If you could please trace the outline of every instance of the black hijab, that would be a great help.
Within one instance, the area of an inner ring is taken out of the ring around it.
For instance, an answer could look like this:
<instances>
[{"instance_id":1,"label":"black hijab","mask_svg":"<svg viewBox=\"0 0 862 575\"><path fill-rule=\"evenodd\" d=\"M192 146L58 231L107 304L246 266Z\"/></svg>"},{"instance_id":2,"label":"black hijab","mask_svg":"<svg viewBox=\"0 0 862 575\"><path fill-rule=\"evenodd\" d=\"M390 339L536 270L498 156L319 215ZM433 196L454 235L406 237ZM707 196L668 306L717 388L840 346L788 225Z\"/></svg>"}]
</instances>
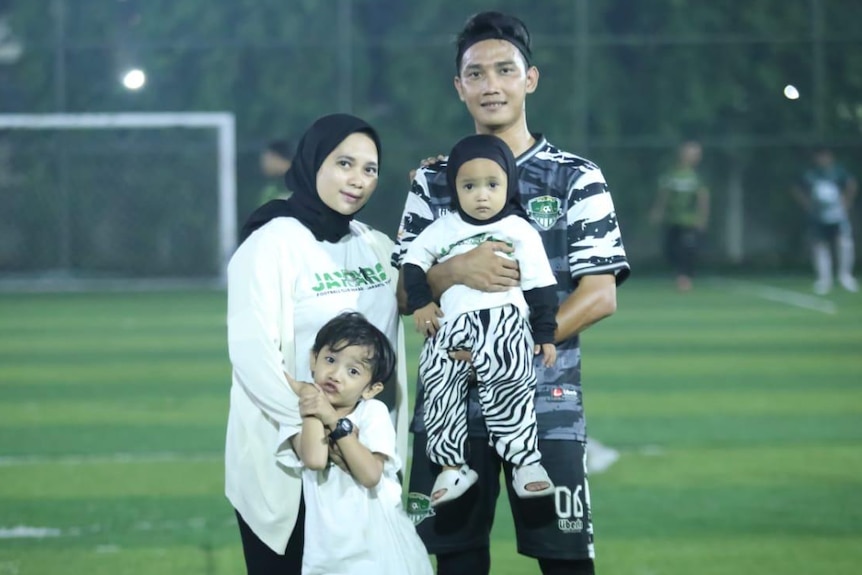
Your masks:
<instances>
[{"instance_id":1,"label":"black hijab","mask_svg":"<svg viewBox=\"0 0 862 575\"><path fill-rule=\"evenodd\" d=\"M492 135L479 134L466 137L459 141L450 152L447 165L447 184L452 197L452 202L463 220L474 225L486 225L500 220L509 215L517 215L528 219L520 201L518 174L516 161L509 146L501 139ZM494 161L503 169L507 176L507 193L506 202L499 213L486 220L479 220L470 216L462 209L458 197L456 185L456 177L459 169L467 162L479 158L485 158Z\"/></svg>"},{"instance_id":2,"label":"black hijab","mask_svg":"<svg viewBox=\"0 0 862 575\"><path fill-rule=\"evenodd\" d=\"M274 218L283 217L294 217L310 230L317 240L335 243L349 233L349 225L354 215L345 216L328 207L320 197L316 187L317 174L326 157L349 135L359 132L367 134L375 143L379 156L382 149L377 132L368 124L359 118L346 114L331 114L318 119L303 135L298 145L291 167L285 174L285 184L293 193L288 200L273 200L260 207L251 214L240 232L240 244L256 230Z\"/></svg>"}]
</instances>

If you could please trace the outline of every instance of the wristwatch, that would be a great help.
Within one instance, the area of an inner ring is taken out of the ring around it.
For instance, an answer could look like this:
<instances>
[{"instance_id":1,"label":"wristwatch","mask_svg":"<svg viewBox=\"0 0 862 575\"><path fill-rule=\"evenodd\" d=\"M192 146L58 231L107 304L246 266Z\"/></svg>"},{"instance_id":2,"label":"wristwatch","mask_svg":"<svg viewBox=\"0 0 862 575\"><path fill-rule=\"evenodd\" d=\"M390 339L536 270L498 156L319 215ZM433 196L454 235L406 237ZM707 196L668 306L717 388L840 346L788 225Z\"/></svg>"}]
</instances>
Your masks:
<instances>
[{"instance_id":1,"label":"wristwatch","mask_svg":"<svg viewBox=\"0 0 862 575\"><path fill-rule=\"evenodd\" d=\"M330 440L336 441L352 433L354 428L353 422L347 418L342 418L337 421L333 431L329 435Z\"/></svg>"}]
</instances>

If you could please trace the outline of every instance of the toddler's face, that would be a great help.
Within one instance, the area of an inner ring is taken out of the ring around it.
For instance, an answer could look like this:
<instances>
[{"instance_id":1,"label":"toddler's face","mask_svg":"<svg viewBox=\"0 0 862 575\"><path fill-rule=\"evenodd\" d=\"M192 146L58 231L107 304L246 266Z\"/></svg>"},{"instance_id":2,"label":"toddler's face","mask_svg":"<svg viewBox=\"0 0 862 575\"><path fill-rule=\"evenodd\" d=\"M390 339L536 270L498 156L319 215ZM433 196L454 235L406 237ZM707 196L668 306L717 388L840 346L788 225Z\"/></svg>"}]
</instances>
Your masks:
<instances>
[{"instance_id":1,"label":"toddler's face","mask_svg":"<svg viewBox=\"0 0 862 575\"><path fill-rule=\"evenodd\" d=\"M504 207L507 197L507 175L501 166L492 160L485 158L476 158L465 163L461 166L456 177L456 190L459 202L465 213L478 220L486 220L498 214Z\"/></svg>"},{"instance_id":2,"label":"toddler's face","mask_svg":"<svg viewBox=\"0 0 862 575\"><path fill-rule=\"evenodd\" d=\"M360 399L369 399L375 396L383 387L381 383L371 381L373 368L371 361L373 350L367 346L352 346L342 347L337 343L334 349L328 346L322 348L312 362L312 370L314 381L325 393L334 407L348 407L356 405Z\"/></svg>"}]
</instances>

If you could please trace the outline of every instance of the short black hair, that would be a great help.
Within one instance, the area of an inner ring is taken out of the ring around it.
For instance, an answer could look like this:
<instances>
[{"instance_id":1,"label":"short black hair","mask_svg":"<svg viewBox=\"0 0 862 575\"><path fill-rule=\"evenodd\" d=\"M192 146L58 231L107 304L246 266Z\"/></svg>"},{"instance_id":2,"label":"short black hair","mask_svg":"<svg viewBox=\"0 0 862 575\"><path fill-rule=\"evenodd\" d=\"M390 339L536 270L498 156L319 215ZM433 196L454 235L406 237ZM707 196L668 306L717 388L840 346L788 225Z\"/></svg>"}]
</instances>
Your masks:
<instances>
[{"instance_id":1,"label":"short black hair","mask_svg":"<svg viewBox=\"0 0 862 575\"><path fill-rule=\"evenodd\" d=\"M286 160L292 160L295 152L295 146L290 140L284 139L279 139L268 142L265 149L270 152L274 153L282 158Z\"/></svg>"},{"instance_id":2,"label":"short black hair","mask_svg":"<svg viewBox=\"0 0 862 575\"><path fill-rule=\"evenodd\" d=\"M394 350L388 338L361 314L357 312L343 312L327 322L318 332L311 352L316 356L325 346L336 352L348 347L353 346L361 346L371 348L373 355L369 358L371 365L372 377L371 381L385 383L390 379L395 368L396 358Z\"/></svg>"},{"instance_id":3,"label":"short black hair","mask_svg":"<svg viewBox=\"0 0 862 575\"><path fill-rule=\"evenodd\" d=\"M474 15L469 18L456 38L456 71L460 75L461 65L463 56L467 49L477 42L487 39L500 39L508 41L517 47L523 56L527 67L531 66L531 39L529 31L525 23L517 17L496 11L485 11Z\"/></svg>"}]
</instances>

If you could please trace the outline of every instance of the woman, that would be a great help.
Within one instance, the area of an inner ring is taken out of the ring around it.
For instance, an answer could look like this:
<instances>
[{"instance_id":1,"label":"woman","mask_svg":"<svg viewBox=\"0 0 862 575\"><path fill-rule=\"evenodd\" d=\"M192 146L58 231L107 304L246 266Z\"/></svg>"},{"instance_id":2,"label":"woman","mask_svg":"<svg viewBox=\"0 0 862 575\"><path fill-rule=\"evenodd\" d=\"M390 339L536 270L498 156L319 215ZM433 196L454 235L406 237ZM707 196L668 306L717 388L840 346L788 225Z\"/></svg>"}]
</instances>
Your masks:
<instances>
[{"instance_id":1,"label":"woman","mask_svg":"<svg viewBox=\"0 0 862 575\"><path fill-rule=\"evenodd\" d=\"M277 464L276 455L291 446L278 444L279 427L300 425L297 397L289 386L285 374L301 381L311 381L310 348L317 332L330 318L347 309L362 313L393 342L398 342L399 355L397 381L385 403L398 414L399 457L406 456L406 381L403 358L403 340L395 298L396 274L389 263L392 241L352 218L367 202L376 188L380 146L377 132L362 120L345 114L335 114L318 119L303 136L285 180L293 194L289 200L275 200L256 210L243 229L241 242L228 267L228 344L233 373L226 443L226 494L237 513L248 574L300 573L303 543L303 512L300 474Z\"/></svg>"}]
</instances>

